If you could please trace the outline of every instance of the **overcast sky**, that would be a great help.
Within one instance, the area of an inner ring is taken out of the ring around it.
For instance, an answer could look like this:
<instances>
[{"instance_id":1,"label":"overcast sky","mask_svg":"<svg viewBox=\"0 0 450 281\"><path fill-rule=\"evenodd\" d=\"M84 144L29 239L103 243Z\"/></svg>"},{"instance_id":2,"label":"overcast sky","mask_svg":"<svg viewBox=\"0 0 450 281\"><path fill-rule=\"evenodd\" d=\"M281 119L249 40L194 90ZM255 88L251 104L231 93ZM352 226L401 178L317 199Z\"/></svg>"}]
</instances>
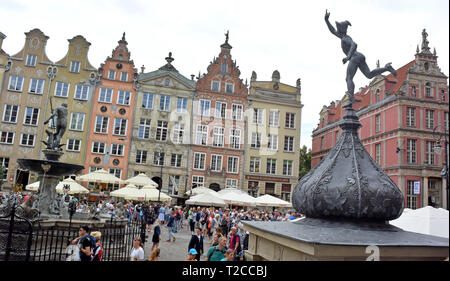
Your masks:
<instances>
[{"instance_id":1,"label":"overcast sky","mask_svg":"<svg viewBox=\"0 0 450 281\"><path fill-rule=\"evenodd\" d=\"M250 80L251 72L256 71L259 80L270 80L273 71L277 69L281 75L281 82L294 85L298 77L302 79L302 135L301 144L311 148L311 133L319 121L319 113L323 105L328 105L333 100L341 99L346 90L345 76L346 66L342 64L343 55L339 40L329 32L324 21L325 9L331 11L330 22L348 20L352 23L347 32L358 45L358 51L364 54L370 69L374 68L378 58L382 66L390 61L396 69L413 60L417 44L421 44L421 33L423 28L427 29L431 49L436 48L439 66L445 74L449 76L449 0L423 0L299 1L244 1L182 0L178 1L132 0L79 0L75 1L27 0L0 0L0 31L7 35L2 48L12 56L20 51L24 43L25 33L36 27L50 37L47 44L47 54L51 61L58 61L67 53L68 39L81 34L90 42L89 60L96 68L105 60L125 32L132 58L138 70L144 64L147 72L155 70L164 64L169 51L173 53L175 67L189 79L191 74L205 73L210 61L220 52L220 46L224 41L224 34L228 29L230 33L229 43L233 46L232 55L241 69L241 78ZM370 83L359 71L354 78L356 89Z\"/></svg>"}]
</instances>

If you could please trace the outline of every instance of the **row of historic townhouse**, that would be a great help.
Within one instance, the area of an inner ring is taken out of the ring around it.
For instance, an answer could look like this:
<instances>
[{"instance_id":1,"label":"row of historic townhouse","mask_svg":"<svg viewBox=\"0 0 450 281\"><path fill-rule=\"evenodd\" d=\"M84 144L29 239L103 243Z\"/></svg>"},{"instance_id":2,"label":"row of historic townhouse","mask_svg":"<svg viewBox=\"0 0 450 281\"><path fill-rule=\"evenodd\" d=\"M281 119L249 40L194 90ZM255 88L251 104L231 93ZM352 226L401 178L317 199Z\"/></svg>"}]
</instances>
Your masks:
<instances>
[{"instance_id":1,"label":"row of historic townhouse","mask_svg":"<svg viewBox=\"0 0 450 281\"><path fill-rule=\"evenodd\" d=\"M273 194L287 199L298 178L298 149L300 145L301 103L300 79L295 87L280 83L279 72L275 71L271 81L257 81L255 72L249 85L240 78L240 71L232 57L228 36L219 54L209 65L206 73L189 79L179 73L172 63L174 59L171 53L166 58L166 64L152 72L144 72L144 66L139 74L128 50L125 33L112 53L97 70L88 61L89 44L83 36L77 36L69 40L69 48L64 58L56 62L49 61L44 48L49 37L37 29L27 32L24 48L14 56L9 56L1 48L5 35L0 32L0 73L1 83L0 161L5 170L3 174L3 187L16 188L37 180L37 176L17 166L17 158L44 158L42 151L47 130L51 130L53 120L49 120L49 129L44 124L54 108L66 104L68 108L67 129L62 141L65 153L60 161L83 165L85 173L104 168L119 178L126 179L143 172L162 185L162 189L176 198L186 198L186 192L196 186L205 186L216 190L227 187L234 187L247 190L252 194ZM93 194L118 187L101 185Z\"/></svg>"},{"instance_id":2,"label":"row of historic townhouse","mask_svg":"<svg viewBox=\"0 0 450 281\"><path fill-rule=\"evenodd\" d=\"M362 127L359 131L359 135L366 149L374 160L382 167L403 192L405 196L405 206L409 208L416 208L429 205L446 208L448 183L441 173L447 162L445 158L445 150L435 150L439 145L444 147L445 133L448 141L449 123L449 101L447 76L441 72L437 64L437 53L431 53L427 47L428 41L424 40L421 51L417 50L414 60L398 69L396 78L392 75L376 77L367 87L363 88L355 95L356 101L354 106L360 119ZM319 126L313 133L312 158L312 166L316 165L336 143L342 132L338 125L342 114L342 102L338 101L322 109Z\"/></svg>"}]
</instances>

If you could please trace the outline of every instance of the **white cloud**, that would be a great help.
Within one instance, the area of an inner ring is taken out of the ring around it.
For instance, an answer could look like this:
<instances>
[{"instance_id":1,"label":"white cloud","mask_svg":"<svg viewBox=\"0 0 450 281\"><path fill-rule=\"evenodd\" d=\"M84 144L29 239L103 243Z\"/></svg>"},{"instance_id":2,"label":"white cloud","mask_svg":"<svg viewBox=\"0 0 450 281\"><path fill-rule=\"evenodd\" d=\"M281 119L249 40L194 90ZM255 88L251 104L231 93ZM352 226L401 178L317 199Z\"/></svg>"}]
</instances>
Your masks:
<instances>
[{"instance_id":1,"label":"white cloud","mask_svg":"<svg viewBox=\"0 0 450 281\"><path fill-rule=\"evenodd\" d=\"M250 80L251 72L256 71L260 80L269 80L274 69L280 70L282 82L294 85L298 77L302 79L302 101L304 105L301 143L311 147L311 132L318 122L318 115L322 106L342 97L346 91L345 76L346 67L341 61L344 56L338 39L329 33L324 21L325 9L331 11L330 22L346 20L351 22L348 33L358 45L358 50L366 56L369 67L373 68L378 58L382 65L391 61L394 67L398 68L413 60L417 44L421 43L421 30L426 27L429 36L430 46L437 49L439 65L445 74L449 76L449 4L447 0L422 2L418 0L410 1L403 0L319 1L188 1L91 1L85 0L71 1L18 1L2 0L0 14L3 23L0 29L7 36L2 48L12 55L20 51L24 42L24 33L34 28L39 28L50 37L47 46L47 55L55 62L66 54L69 39L80 34L92 43L89 54L90 62L97 67L108 57L125 30L129 49L138 71L143 63L148 71L155 70L165 63L164 59L170 50L173 54L175 67L188 78L192 74L204 73L209 63L219 52L226 31L231 30L229 43L233 46L232 53L241 70L241 78ZM370 82L360 72L355 77L356 89L366 85Z\"/></svg>"}]
</instances>

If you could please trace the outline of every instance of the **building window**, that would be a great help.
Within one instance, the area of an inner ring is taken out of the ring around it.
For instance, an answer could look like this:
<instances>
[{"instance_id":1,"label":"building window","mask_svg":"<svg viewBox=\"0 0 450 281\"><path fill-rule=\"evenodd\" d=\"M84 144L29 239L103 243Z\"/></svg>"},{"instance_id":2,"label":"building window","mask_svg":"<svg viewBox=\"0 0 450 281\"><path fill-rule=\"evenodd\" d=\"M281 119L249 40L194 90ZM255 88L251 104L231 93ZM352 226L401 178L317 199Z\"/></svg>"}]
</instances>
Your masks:
<instances>
[{"instance_id":1,"label":"building window","mask_svg":"<svg viewBox=\"0 0 450 281\"><path fill-rule=\"evenodd\" d=\"M375 144L375 162L379 165L381 165L381 144Z\"/></svg>"},{"instance_id":2,"label":"building window","mask_svg":"<svg viewBox=\"0 0 450 281\"><path fill-rule=\"evenodd\" d=\"M192 178L192 187L203 187L204 185L204 177L202 176L195 176L195 174Z\"/></svg>"},{"instance_id":3,"label":"building window","mask_svg":"<svg viewBox=\"0 0 450 281\"><path fill-rule=\"evenodd\" d=\"M227 172L230 173L238 173L239 163L239 157L230 156L228 157L227 166Z\"/></svg>"},{"instance_id":4,"label":"building window","mask_svg":"<svg viewBox=\"0 0 450 281\"><path fill-rule=\"evenodd\" d=\"M147 157L147 151L140 150L136 150L136 163L139 164L146 164L147 162L146 163Z\"/></svg>"},{"instance_id":5,"label":"building window","mask_svg":"<svg viewBox=\"0 0 450 281\"><path fill-rule=\"evenodd\" d=\"M228 93L234 93L234 84L232 83L226 83L225 86L225 92Z\"/></svg>"},{"instance_id":6,"label":"building window","mask_svg":"<svg viewBox=\"0 0 450 281\"><path fill-rule=\"evenodd\" d=\"M153 102L153 98L155 96L151 93L143 93L142 108L151 109L152 109Z\"/></svg>"},{"instance_id":7,"label":"building window","mask_svg":"<svg viewBox=\"0 0 450 281\"><path fill-rule=\"evenodd\" d=\"M2 180L5 181L7 180L8 169L9 165L9 158L0 157L0 167L4 168L3 169L3 176Z\"/></svg>"},{"instance_id":8,"label":"building window","mask_svg":"<svg viewBox=\"0 0 450 281\"><path fill-rule=\"evenodd\" d=\"M67 151L70 151L79 152L81 147L81 140L77 139L68 139L67 142L67 148L66 146Z\"/></svg>"},{"instance_id":9,"label":"building window","mask_svg":"<svg viewBox=\"0 0 450 281\"><path fill-rule=\"evenodd\" d=\"M281 190L282 194L282 199L286 201L290 202L291 188L291 184L282 184Z\"/></svg>"},{"instance_id":10,"label":"building window","mask_svg":"<svg viewBox=\"0 0 450 281\"><path fill-rule=\"evenodd\" d=\"M14 137L15 133L13 132L9 132L1 131L0 143L3 144L13 144L14 142Z\"/></svg>"},{"instance_id":11,"label":"building window","mask_svg":"<svg viewBox=\"0 0 450 281\"><path fill-rule=\"evenodd\" d=\"M8 90L17 91L22 91L23 84L24 80L24 78L20 76L11 75L9 81Z\"/></svg>"},{"instance_id":12,"label":"building window","mask_svg":"<svg viewBox=\"0 0 450 281\"><path fill-rule=\"evenodd\" d=\"M164 164L164 159L165 153L163 152L154 152L154 162L153 160L154 165L163 166Z\"/></svg>"},{"instance_id":13,"label":"building window","mask_svg":"<svg viewBox=\"0 0 450 281\"><path fill-rule=\"evenodd\" d=\"M274 150L278 150L278 135L273 135L269 134L268 137L268 149Z\"/></svg>"},{"instance_id":14,"label":"building window","mask_svg":"<svg viewBox=\"0 0 450 281\"><path fill-rule=\"evenodd\" d=\"M173 127L172 142L175 143L179 143L179 144L183 143L184 129L184 124L183 124L176 122L175 122Z\"/></svg>"},{"instance_id":15,"label":"building window","mask_svg":"<svg viewBox=\"0 0 450 281\"><path fill-rule=\"evenodd\" d=\"M279 127L280 113L280 111L278 110L270 110L269 115L269 126L274 127Z\"/></svg>"},{"instance_id":16,"label":"building window","mask_svg":"<svg viewBox=\"0 0 450 281\"><path fill-rule=\"evenodd\" d=\"M228 64L225 62L224 61L221 65L221 72L223 73L227 73L228 71Z\"/></svg>"},{"instance_id":17,"label":"building window","mask_svg":"<svg viewBox=\"0 0 450 281\"><path fill-rule=\"evenodd\" d=\"M70 84L66 82L61 82L57 81L55 85L55 91L54 95L58 97L62 97L67 98L68 96L69 88Z\"/></svg>"},{"instance_id":18,"label":"building window","mask_svg":"<svg viewBox=\"0 0 450 281\"><path fill-rule=\"evenodd\" d=\"M123 91L119 90L118 93L118 95L117 104L122 105L130 105L131 92L129 91Z\"/></svg>"},{"instance_id":19,"label":"building window","mask_svg":"<svg viewBox=\"0 0 450 281\"><path fill-rule=\"evenodd\" d=\"M261 133L254 132L252 133L251 144L251 148L257 148L257 149L261 148Z\"/></svg>"},{"instance_id":20,"label":"building window","mask_svg":"<svg viewBox=\"0 0 450 281\"><path fill-rule=\"evenodd\" d=\"M375 132L380 132L381 130L381 115L379 114L375 116Z\"/></svg>"},{"instance_id":21,"label":"building window","mask_svg":"<svg viewBox=\"0 0 450 281\"><path fill-rule=\"evenodd\" d=\"M270 194L274 195L275 193L275 183L269 183L269 182L265 184L265 194Z\"/></svg>"},{"instance_id":22,"label":"building window","mask_svg":"<svg viewBox=\"0 0 450 281\"><path fill-rule=\"evenodd\" d=\"M150 129L151 119L147 119L141 118L140 121L138 136L138 138L143 139L150 139Z\"/></svg>"},{"instance_id":23,"label":"building window","mask_svg":"<svg viewBox=\"0 0 450 281\"><path fill-rule=\"evenodd\" d=\"M426 147L425 164L432 165L436 164L435 163L434 147L435 143L434 141L426 141Z\"/></svg>"},{"instance_id":24,"label":"building window","mask_svg":"<svg viewBox=\"0 0 450 281\"><path fill-rule=\"evenodd\" d=\"M293 161L291 160L283 160L283 175L288 176L292 176L293 174L292 175L293 167Z\"/></svg>"},{"instance_id":25,"label":"building window","mask_svg":"<svg viewBox=\"0 0 450 281\"><path fill-rule=\"evenodd\" d=\"M426 124L426 128L429 129L433 129L434 127L434 110L428 110L427 108L426 112L426 116L425 118Z\"/></svg>"},{"instance_id":26,"label":"building window","mask_svg":"<svg viewBox=\"0 0 450 281\"><path fill-rule=\"evenodd\" d=\"M105 154L106 143L102 142L93 142L92 151L92 153L103 154Z\"/></svg>"},{"instance_id":27,"label":"building window","mask_svg":"<svg viewBox=\"0 0 450 281\"><path fill-rule=\"evenodd\" d=\"M416 163L416 140L414 139L407 139L407 163Z\"/></svg>"},{"instance_id":28,"label":"building window","mask_svg":"<svg viewBox=\"0 0 450 281\"><path fill-rule=\"evenodd\" d=\"M242 120L242 116L243 106L239 104L232 104L232 119L235 120Z\"/></svg>"},{"instance_id":29,"label":"building window","mask_svg":"<svg viewBox=\"0 0 450 281\"><path fill-rule=\"evenodd\" d=\"M324 150L326 146L325 140L324 136L321 136L321 139L320 144L321 150Z\"/></svg>"},{"instance_id":30,"label":"building window","mask_svg":"<svg viewBox=\"0 0 450 281\"><path fill-rule=\"evenodd\" d=\"M220 81L214 81L214 79L211 83L211 90L215 92L219 92L220 90Z\"/></svg>"},{"instance_id":31,"label":"building window","mask_svg":"<svg viewBox=\"0 0 450 281\"><path fill-rule=\"evenodd\" d=\"M116 135L124 136L126 135L127 125L127 119L119 118L115 118L114 125L114 130L113 134Z\"/></svg>"},{"instance_id":32,"label":"building window","mask_svg":"<svg viewBox=\"0 0 450 281\"><path fill-rule=\"evenodd\" d=\"M111 147L111 155L120 156L124 156L124 145L122 144L112 144Z\"/></svg>"},{"instance_id":33,"label":"building window","mask_svg":"<svg viewBox=\"0 0 450 281\"><path fill-rule=\"evenodd\" d=\"M181 167L182 154L172 154L171 157L171 166L174 167Z\"/></svg>"},{"instance_id":34,"label":"building window","mask_svg":"<svg viewBox=\"0 0 450 281\"><path fill-rule=\"evenodd\" d=\"M199 113L199 115L204 116L209 116L210 114L210 101L208 100L200 100Z\"/></svg>"},{"instance_id":35,"label":"building window","mask_svg":"<svg viewBox=\"0 0 450 281\"><path fill-rule=\"evenodd\" d=\"M164 121L158 120L157 124L156 139L156 140L161 141L166 141L167 137L168 126L168 122L166 121Z\"/></svg>"},{"instance_id":36,"label":"building window","mask_svg":"<svg viewBox=\"0 0 450 281\"><path fill-rule=\"evenodd\" d=\"M70 130L83 131L85 114L83 113L79 113L73 112L71 113Z\"/></svg>"},{"instance_id":37,"label":"building window","mask_svg":"<svg viewBox=\"0 0 450 281\"><path fill-rule=\"evenodd\" d=\"M207 145L208 127L208 126L203 125L199 125L197 126L196 143L198 145Z\"/></svg>"},{"instance_id":38,"label":"building window","mask_svg":"<svg viewBox=\"0 0 450 281\"><path fill-rule=\"evenodd\" d=\"M286 113L286 120L285 127L288 128L295 129L295 113Z\"/></svg>"},{"instance_id":39,"label":"building window","mask_svg":"<svg viewBox=\"0 0 450 281\"><path fill-rule=\"evenodd\" d=\"M428 81L425 85L425 96L428 97L433 97L432 89L430 81L429 83Z\"/></svg>"},{"instance_id":40,"label":"building window","mask_svg":"<svg viewBox=\"0 0 450 281\"><path fill-rule=\"evenodd\" d=\"M222 155L218 155L212 154L211 157L211 165L210 167L211 171L219 172L222 171L222 163L223 157Z\"/></svg>"},{"instance_id":41,"label":"building window","mask_svg":"<svg viewBox=\"0 0 450 281\"><path fill-rule=\"evenodd\" d=\"M45 82L46 81L42 79L38 79L32 78L30 80L29 93L38 94L43 94L43 90Z\"/></svg>"},{"instance_id":42,"label":"building window","mask_svg":"<svg viewBox=\"0 0 450 281\"><path fill-rule=\"evenodd\" d=\"M445 91L443 90L441 90L441 101L445 102L446 99L445 95Z\"/></svg>"},{"instance_id":43,"label":"building window","mask_svg":"<svg viewBox=\"0 0 450 281\"><path fill-rule=\"evenodd\" d=\"M263 118L263 114L264 110L263 109L255 108L253 110L253 124L256 124L261 125L262 123Z\"/></svg>"},{"instance_id":44,"label":"building window","mask_svg":"<svg viewBox=\"0 0 450 281\"><path fill-rule=\"evenodd\" d=\"M169 86L170 84L170 80L171 79L168 78L164 79L164 84L165 86Z\"/></svg>"},{"instance_id":45,"label":"building window","mask_svg":"<svg viewBox=\"0 0 450 281\"><path fill-rule=\"evenodd\" d=\"M3 118L2 121L4 122L13 123L17 123L17 117L19 109L19 106L17 105L12 105L6 104L4 108Z\"/></svg>"},{"instance_id":46,"label":"building window","mask_svg":"<svg viewBox=\"0 0 450 281\"><path fill-rule=\"evenodd\" d=\"M37 56L38 55L28 54L27 53L26 61L25 65L28 66L32 66L32 67L36 66Z\"/></svg>"},{"instance_id":47,"label":"building window","mask_svg":"<svg viewBox=\"0 0 450 281\"><path fill-rule=\"evenodd\" d=\"M226 111L227 103L221 102L216 102L215 105L215 117L222 118L226 118Z\"/></svg>"},{"instance_id":48,"label":"building window","mask_svg":"<svg viewBox=\"0 0 450 281\"><path fill-rule=\"evenodd\" d=\"M444 112L444 124L446 128L447 131L449 131L449 112Z\"/></svg>"},{"instance_id":49,"label":"building window","mask_svg":"<svg viewBox=\"0 0 450 281\"><path fill-rule=\"evenodd\" d=\"M35 136L36 135L28 134L21 134L21 136L20 145L24 146L28 146L32 147L34 146Z\"/></svg>"},{"instance_id":50,"label":"building window","mask_svg":"<svg viewBox=\"0 0 450 281\"><path fill-rule=\"evenodd\" d=\"M108 73L108 79L113 80L115 80L116 74L117 73L113 70L109 70Z\"/></svg>"},{"instance_id":51,"label":"building window","mask_svg":"<svg viewBox=\"0 0 450 281\"><path fill-rule=\"evenodd\" d=\"M414 181L408 180L407 183L407 202L406 207L412 209L416 209L418 205L418 195L414 194Z\"/></svg>"},{"instance_id":52,"label":"building window","mask_svg":"<svg viewBox=\"0 0 450 281\"><path fill-rule=\"evenodd\" d=\"M186 113L187 111L187 103L188 99L186 98L177 97L177 112L180 113Z\"/></svg>"},{"instance_id":53,"label":"building window","mask_svg":"<svg viewBox=\"0 0 450 281\"><path fill-rule=\"evenodd\" d=\"M237 129L231 129L230 132L230 147L236 149L240 149L240 142L241 134L241 130Z\"/></svg>"},{"instance_id":54,"label":"building window","mask_svg":"<svg viewBox=\"0 0 450 281\"><path fill-rule=\"evenodd\" d=\"M159 110L162 111L169 111L170 109L170 96L162 95L161 94L160 99Z\"/></svg>"},{"instance_id":55,"label":"building window","mask_svg":"<svg viewBox=\"0 0 450 281\"><path fill-rule=\"evenodd\" d=\"M416 87L414 86L412 86L411 92L411 96L414 97L416 97L417 93L416 91Z\"/></svg>"},{"instance_id":56,"label":"building window","mask_svg":"<svg viewBox=\"0 0 450 281\"><path fill-rule=\"evenodd\" d=\"M276 159L267 159L267 166L266 173L269 174L276 174Z\"/></svg>"},{"instance_id":57,"label":"building window","mask_svg":"<svg viewBox=\"0 0 450 281\"><path fill-rule=\"evenodd\" d=\"M284 143L284 152L294 152L294 137L292 136L285 136Z\"/></svg>"},{"instance_id":58,"label":"building window","mask_svg":"<svg viewBox=\"0 0 450 281\"><path fill-rule=\"evenodd\" d=\"M380 90L378 89L377 88L375 98L375 102L379 102L380 100Z\"/></svg>"},{"instance_id":59,"label":"building window","mask_svg":"<svg viewBox=\"0 0 450 281\"><path fill-rule=\"evenodd\" d=\"M126 72L121 72L120 78L120 82L121 81L127 82L128 80L128 73Z\"/></svg>"},{"instance_id":60,"label":"building window","mask_svg":"<svg viewBox=\"0 0 450 281\"><path fill-rule=\"evenodd\" d=\"M24 119L23 124L26 125L30 125L34 126L38 124L39 114L40 110L39 108L27 107L25 109Z\"/></svg>"},{"instance_id":61,"label":"building window","mask_svg":"<svg viewBox=\"0 0 450 281\"><path fill-rule=\"evenodd\" d=\"M226 179L226 188L238 188L238 180L236 179Z\"/></svg>"},{"instance_id":62,"label":"building window","mask_svg":"<svg viewBox=\"0 0 450 281\"><path fill-rule=\"evenodd\" d=\"M194 164L193 168L197 170L205 170L205 164L206 154L204 153L200 153L196 152L195 154L194 152Z\"/></svg>"},{"instance_id":63,"label":"building window","mask_svg":"<svg viewBox=\"0 0 450 281\"><path fill-rule=\"evenodd\" d=\"M81 62L77 61L71 61L70 66L70 72L78 73L80 72L80 68Z\"/></svg>"},{"instance_id":64,"label":"building window","mask_svg":"<svg viewBox=\"0 0 450 281\"><path fill-rule=\"evenodd\" d=\"M171 175L169 176L168 193L171 195L178 195L179 188L180 184L179 185L180 180L180 176L178 175Z\"/></svg>"},{"instance_id":65,"label":"building window","mask_svg":"<svg viewBox=\"0 0 450 281\"><path fill-rule=\"evenodd\" d=\"M76 87L74 99L83 100L88 100L88 98L89 86L85 85L77 84Z\"/></svg>"},{"instance_id":66,"label":"building window","mask_svg":"<svg viewBox=\"0 0 450 281\"><path fill-rule=\"evenodd\" d=\"M112 103L112 99L113 89L105 88L100 88L99 98L98 101L104 103Z\"/></svg>"},{"instance_id":67,"label":"building window","mask_svg":"<svg viewBox=\"0 0 450 281\"><path fill-rule=\"evenodd\" d=\"M109 171L109 173L120 179L121 179L122 169L112 168L110 168ZM114 185L115 188L118 185Z\"/></svg>"},{"instance_id":68,"label":"building window","mask_svg":"<svg viewBox=\"0 0 450 281\"><path fill-rule=\"evenodd\" d=\"M224 145L224 128L220 127L214 127L213 136L213 144L211 145L218 147L223 147Z\"/></svg>"},{"instance_id":69,"label":"building window","mask_svg":"<svg viewBox=\"0 0 450 281\"><path fill-rule=\"evenodd\" d=\"M260 163L261 159L258 157L250 157L250 164L249 171L253 173L259 173L260 171Z\"/></svg>"},{"instance_id":70,"label":"building window","mask_svg":"<svg viewBox=\"0 0 450 281\"><path fill-rule=\"evenodd\" d=\"M410 108L409 106L406 110L406 126L415 127L415 108Z\"/></svg>"}]
</instances>

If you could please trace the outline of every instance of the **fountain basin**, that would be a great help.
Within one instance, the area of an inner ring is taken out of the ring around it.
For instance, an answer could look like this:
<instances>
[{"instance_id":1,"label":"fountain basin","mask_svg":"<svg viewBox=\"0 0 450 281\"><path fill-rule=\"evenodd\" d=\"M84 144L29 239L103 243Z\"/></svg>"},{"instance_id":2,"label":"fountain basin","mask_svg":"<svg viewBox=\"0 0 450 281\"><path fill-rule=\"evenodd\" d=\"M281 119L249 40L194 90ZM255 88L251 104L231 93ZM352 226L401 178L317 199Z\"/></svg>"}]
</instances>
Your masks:
<instances>
[{"instance_id":1,"label":"fountain basin","mask_svg":"<svg viewBox=\"0 0 450 281\"><path fill-rule=\"evenodd\" d=\"M56 161L49 160L29 159L23 159L23 158L16 161L25 169L35 172L39 174L45 174L49 176L66 176L74 174L84 169L84 166L73 164ZM47 172L43 169L48 169Z\"/></svg>"}]
</instances>

